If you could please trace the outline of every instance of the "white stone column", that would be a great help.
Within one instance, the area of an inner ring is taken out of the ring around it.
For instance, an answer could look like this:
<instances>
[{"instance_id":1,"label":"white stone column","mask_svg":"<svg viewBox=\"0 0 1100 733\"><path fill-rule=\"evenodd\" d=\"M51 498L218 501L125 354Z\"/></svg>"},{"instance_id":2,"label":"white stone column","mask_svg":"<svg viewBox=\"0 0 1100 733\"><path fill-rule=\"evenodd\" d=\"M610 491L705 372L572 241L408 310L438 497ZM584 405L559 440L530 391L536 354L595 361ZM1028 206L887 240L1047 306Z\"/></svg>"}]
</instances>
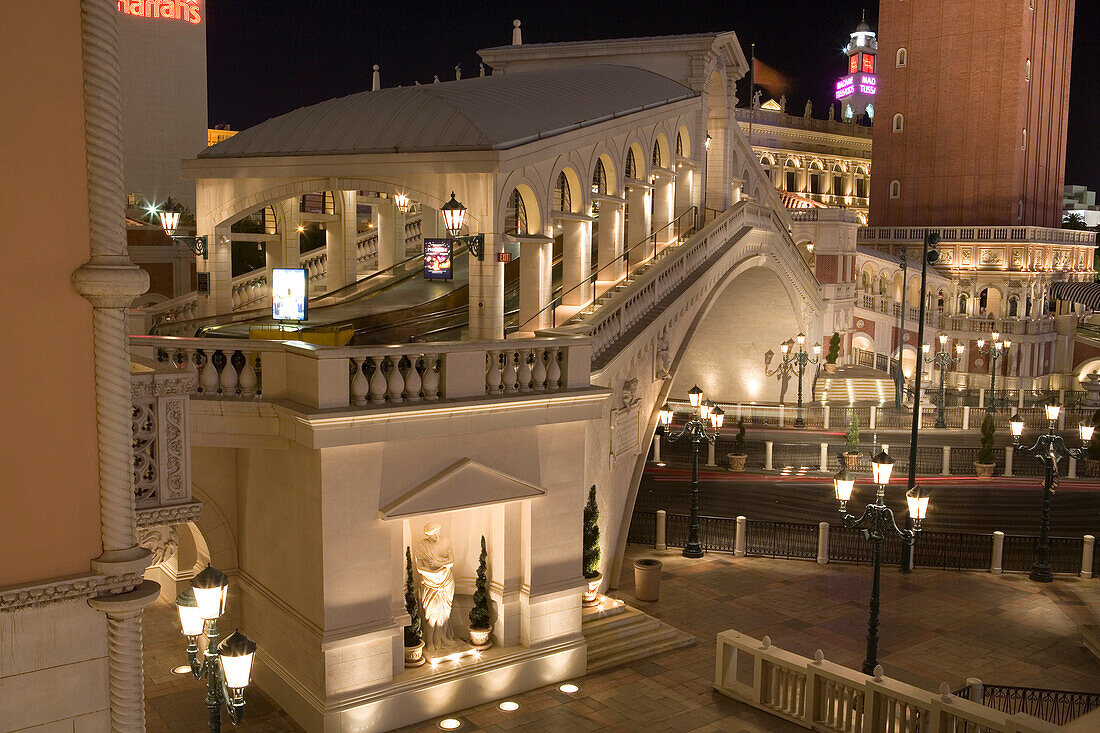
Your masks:
<instances>
[{"instance_id":1,"label":"white stone column","mask_svg":"<svg viewBox=\"0 0 1100 733\"><path fill-rule=\"evenodd\" d=\"M562 220L563 230L562 291L563 305L582 306L590 300L592 291L591 283L587 279L590 275L592 260L592 218L584 215L557 212L555 216Z\"/></svg>"},{"instance_id":2,"label":"white stone column","mask_svg":"<svg viewBox=\"0 0 1100 733\"><path fill-rule=\"evenodd\" d=\"M391 202L380 202L375 205L378 235L378 246L377 265L379 270L387 269L405 258L405 215Z\"/></svg>"},{"instance_id":3,"label":"white stone column","mask_svg":"<svg viewBox=\"0 0 1100 733\"><path fill-rule=\"evenodd\" d=\"M491 537L486 540L490 543L488 559L490 582L489 591L496 613L493 623L493 637L497 644L503 646L514 646L520 643L520 594L523 578L522 540L522 507L517 501L508 504L494 506L491 510Z\"/></svg>"},{"instance_id":4,"label":"white stone column","mask_svg":"<svg viewBox=\"0 0 1100 733\"><path fill-rule=\"evenodd\" d=\"M625 243L625 247L628 251L628 262L631 267L653 253L649 244L641 244L651 234L649 198L651 194L649 185L642 182L631 182L627 191L627 227Z\"/></svg>"},{"instance_id":5,"label":"white stone column","mask_svg":"<svg viewBox=\"0 0 1100 733\"><path fill-rule=\"evenodd\" d=\"M520 238L520 263L519 322L522 333L531 332L551 326L551 310L544 307L550 304L552 292L552 280L553 240L538 235Z\"/></svg>"},{"instance_id":6,"label":"white stone column","mask_svg":"<svg viewBox=\"0 0 1100 733\"><path fill-rule=\"evenodd\" d=\"M593 195L594 200L599 201L600 212L597 239L597 261L599 272L597 279L600 282L614 282L623 276L625 269L622 257L623 251L623 230L625 198L599 195Z\"/></svg>"},{"instance_id":7,"label":"white stone column","mask_svg":"<svg viewBox=\"0 0 1100 733\"><path fill-rule=\"evenodd\" d=\"M326 290L330 292L354 283L357 279L357 249L356 245L357 233L357 191L333 191L334 196L339 202L338 209L339 221L331 222L326 228L326 252L327 258L326 281Z\"/></svg>"},{"instance_id":8,"label":"white stone column","mask_svg":"<svg viewBox=\"0 0 1100 733\"><path fill-rule=\"evenodd\" d=\"M504 251L502 243L488 241L487 235L484 250L484 259L480 261L469 253L469 338L474 340L499 339L504 338L504 264L497 261L497 254Z\"/></svg>"},{"instance_id":9,"label":"white stone column","mask_svg":"<svg viewBox=\"0 0 1100 733\"><path fill-rule=\"evenodd\" d=\"M274 242L269 241L266 251L266 262L269 268L295 268L299 266L300 258L300 234L299 229L301 223L300 200L298 196L284 200L279 204L281 211L281 228L279 239Z\"/></svg>"},{"instance_id":10,"label":"white stone column","mask_svg":"<svg viewBox=\"0 0 1100 733\"><path fill-rule=\"evenodd\" d=\"M142 614L144 609L156 600L160 592L160 585L151 581L144 581L135 590L125 593L89 599L89 606L107 615L108 665L108 677L110 701L111 731L115 733L143 733L145 729L145 713L142 645Z\"/></svg>"},{"instance_id":11,"label":"white stone column","mask_svg":"<svg viewBox=\"0 0 1100 733\"><path fill-rule=\"evenodd\" d=\"M444 228L441 214L438 209L432 207L426 204L421 204L421 235L423 239L434 238L445 238L448 236Z\"/></svg>"},{"instance_id":12,"label":"white stone column","mask_svg":"<svg viewBox=\"0 0 1100 733\"><path fill-rule=\"evenodd\" d=\"M674 238L674 234L666 228L675 217L673 210L675 198L676 174L669 170L659 168L654 170L656 178L656 184L653 192L652 221L652 231L661 232L658 237L658 244L663 245Z\"/></svg>"},{"instance_id":13,"label":"white stone column","mask_svg":"<svg viewBox=\"0 0 1100 733\"><path fill-rule=\"evenodd\" d=\"M228 226L209 227L200 223L196 234L207 237L207 258L196 257L197 272L209 274L209 293L200 295L198 311L201 316L219 315L232 312L232 247L230 239L231 230Z\"/></svg>"},{"instance_id":14,"label":"white stone column","mask_svg":"<svg viewBox=\"0 0 1100 733\"><path fill-rule=\"evenodd\" d=\"M682 159L677 165L677 176L674 193L674 203L673 218L680 216L692 206L693 190L697 183L698 174L691 159Z\"/></svg>"},{"instance_id":15,"label":"white stone column","mask_svg":"<svg viewBox=\"0 0 1100 733\"><path fill-rule=\"evenodd\" d=\"M707 122L707 132L711 137L710 147L707 151L707 167L705 187L705 199L706 207L723 211L730 205L728 198L730 194L728 182L732 174L730 168L732 157L727 140L727 118L710 117ZM733 117L732 112L726 117Z\"/></svg>"}]
</instances>

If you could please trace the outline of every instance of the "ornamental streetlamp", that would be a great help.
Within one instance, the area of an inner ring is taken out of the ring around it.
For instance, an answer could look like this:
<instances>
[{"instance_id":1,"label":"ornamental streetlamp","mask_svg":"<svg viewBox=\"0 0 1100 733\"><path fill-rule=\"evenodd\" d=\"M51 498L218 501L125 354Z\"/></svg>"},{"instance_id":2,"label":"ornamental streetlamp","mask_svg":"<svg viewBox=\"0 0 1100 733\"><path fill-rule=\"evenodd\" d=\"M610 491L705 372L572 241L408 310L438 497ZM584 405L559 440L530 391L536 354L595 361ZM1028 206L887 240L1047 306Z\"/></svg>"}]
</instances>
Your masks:
<instances>
[{"instance_id":1,"label":"ornamental streetlamp","mask_svg":"<svg viewBox=\"0 0 1100 733\"><path fill-rule=\"evenodd\" d=\"M393 197L397 209L403 214L407 214L410 208L411 202L409 196L403 193L396 193Z\"/></svg>"},{"instance_id":2,"label":"ornamental streetlamp","mask_svg":"<svg viewBox=\"0 0 1100 733\"><path fill-rule=\"evenodd\" d=\"M909 515L913 523L913 529L899 529L895 522L892 511L884 502L884 490L889 481L894 461L884 450L872 458L874 479L877 489L875 502L867 505L862 515L857 518L847 512L847 503L851 498L855 482L854 477L844 468L834 476L834 488L844 527L849 528L860 527L863 539L874 542L873 561L873 575L868 620L866 656L861 669L865 674L872 675L877 662L880 591L880 577L883 540L888 532L897 534L910 548L915 542L928 508L928 497L918 489L911 489L906 495Z\"/></svg>"},{"instance_id":3,"label":"ornamental streetlamp","mask_svg":"<svg viewBox=\"0 0 1100 733\"><path fill-rule=\"evenodd\" d=\"M946 428L945 413L945 401L946 373L949 368L961 360L964 348L963 344L959 343L955 345L955 355L953 356L950 350L945 349L948 339L946 334L941 333L938 338L939 342L939 350L933 355L929 355L930 348L928 344L923 344L922 349L925 363L934 364L938 367L940 372L939 385L939 403L935 428Z\"/></svg>"},{"instance_id":4,"label":"ornamental streetlamp","mask_svg":"<svg viewBox=\"0 0 1100 733\"><path fill-rule=\"evenodd\" d=\"M178 595L175 601L183 633L188 639L187 653L192 674L195 679L207 678L208 686L206 704L209 714L209 733L221 733L221 708L223 704L234 725L240 725L245 704L244 691L248 684L257 645L237 629L219 644L218 619L224 612L228 587L228 576L209 565L192 580L191 587ZM207 643L201 661L198 655L198 636L205 633Z\"/></svg>"},{"instance_id":5,"label":"ornamental streetlamp","mask_svg":"<svg viewBox=\"0 0 1100 733\"><path fill-rule=\"evenodd\" d=\"M691 558L701 558L704 554L699 537L699 481L698 474L699 446L701 442L714 443L724 421L724 410L703 398L703 391L696 385L689 392L689 399L694 412L682 430L676 433L668 432L673 418L673 408L666 402L660 409L658 417L661 424L665 428L670 444L686 436L692 442L692 476L691 480L689 538L682 552L683 556Z\"/></svg>"},{"instance_id":6,"label":"ornamental streetlamp","mask_svg":"<svg viewBox=\"0 0 1100 733\"><path fill-rule=\"evenodd\" d=\"M985 340L980 338L977 342L977 349L981 354L989 356L991 382L989 402L986 406L986 413L996 413L995 400L996 362L1002 355L1006 355L1012 343L1010 339L1001 340L999 332L993 331L992 336L992 341L989 347L985 348Z\"/></svg>"},{"instance_id":7,"label":"ornamental streetlamp","mask_svg":"<svg viewBox=\"0 0 1100 733\"><path fill-rule=\"evenodd\" d=\"M1015 455L1032 455L1044 465L1044 490L1040 524L1040 537L1035 560L1028 577L1035 582L1052 582L1053 576L1050 560L1050 548L1049 531L1051 502L1057 480L1058 461L1063 457L1079 459L1087 455L1087 447L1068 448L1061 436L1054 431L1061 407L1055 402L1050 402L1045 407L1046 416L1049 423L1048 432L1039 436L1032 447L1027 448L1019 443L1024 427L1024 421L1017 413L1010 420ZM1094 430L1093 424L1084 422L1079 425L1080 438L1086 444L1091 440Z\"/></svg>"},{"instance_id":8,"label":"ornamental streetlamp","mask_svg":"<svg viewBox=\"0 0 1100 733\"><path fill-rule=\"evenodd\" d=\"M806 337L803 333L799 333L793 342L797 344L798 352L789 353L793 344L791 339L781 345L782 359L775 369L770 371L765 368L766 376L773 376L777 374L788 375L797 372L797 417L795 423L795 427L805 427L803 416L803 375L808 364L818 364L821 350L820 344L813 345L812 350L815 357L811 358L804 348Z\"/></svg>"},{"instance_id":9,"label":"ornamental streetlamp","mask_svg":"<svg viewBox=\"0 0 1100 733\"><path fill-rule=\"evenodd\" d=\"M456 200L454 192L452 190L450 200L441 207L440 212L444 221L445 228L452 239L457 243L466 244L470 252L479 260L483 260L484 254L484 234L461 236L461 232L466 218L467 208Z\"/></svg>"},{"instance_id":10,"label":"ornamental streetlamp","mask_svg":"<svg viewBox=\"0 0 1100 733\"><path fill-rule=\"evenodd\" d=\"M166 234L173 242L184 244L196 255L201 255L204 259L208 259L207 239L206 235L196 236L190 236L176 235L181 212L173 211L158 212L162 227Z\"/></svg>"}]
</instances>

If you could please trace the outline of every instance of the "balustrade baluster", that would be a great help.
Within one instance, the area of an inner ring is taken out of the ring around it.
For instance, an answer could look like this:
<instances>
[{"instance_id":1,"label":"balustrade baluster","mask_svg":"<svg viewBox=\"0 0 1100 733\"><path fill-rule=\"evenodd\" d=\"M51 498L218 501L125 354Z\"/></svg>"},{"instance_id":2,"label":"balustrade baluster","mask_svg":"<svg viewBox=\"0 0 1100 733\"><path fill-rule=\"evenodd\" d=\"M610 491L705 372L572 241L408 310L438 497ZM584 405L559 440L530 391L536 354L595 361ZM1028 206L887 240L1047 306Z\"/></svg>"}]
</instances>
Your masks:
<instances>
[{"instance_id":1,"label":"balustrade baluster","mask_svg":"<svg viewBox=\"0 0 1100 733\"><path fill-rule=\"evenodd\" d=\"M213 357L214 351L208 354L203 350L198 351L204 359L204 364L201 372L199 384L199 391L205 394L215 394L217 390L219 379L218 374L213 364Z\"/></svg>"},{"instance_id":2,"label":"balustrade baluster","mask_svg":"<svg viewBox=\"0 0 1100 733\"><path fill-rule=\"evenodd\" d=\"M547 349L548 359L546 382L546 389L550 391L554 391L559 389L561 378L561 370L559 362L559 357L563 355L561 350L556 346L552 346Z\"/></svg>"},{"instance_id":3,"label":"balustrade baluster","mask_svg":"<svg viewBox=\"0 0 1100 733\"><path fill-rule=\"evenodd\" d=\"M439 384L438 359L438 355L434 353L424 354L424 371L422 377L422 386L425 400L430 401L434 401L438 399Z\"/></svg>"},{"instance_id":4,"label":"balustrade baluster","mask_svg":"<svg viewBox=\"0 0 1100 733\"><path fill-rule=\"evenodd\" d=\"M487 354L486 383L486 388L489 393L493 395L500 393L502 389L502 376L500 366L500 352L489 350Z\"/></svg>"},{"instance_id":5,"label":"balustrade baluster","mask_svg":"<svg viewBox=\"0 0 1100 733\"><path fill-rule=\"evenodd\" d=\"M389 372L387 378L386 396L391 403L399 403L404 401L402 395L404 388L404 380L399 370L400 357L387 356L386 361L390 366Z\"/></svg>"},{"instance_id":6,"label":"balustrade baluster","mask_svg":"<svg viewBox=\"0 0 1100 733\"><path fill-rule=\"evenodd\" d=\"M232 398L237 396L238 375L236 369L232 363L232 359L239 351L230 350L228 354L219 350L225 357L225 364L220 373L219 386L218 391L221 396Z\"/></svg>"},{"instance_id":7,"label":"balustrade baluster","mask_svg":"<svg viewBox=\"0 0 1100 733\"><path fill-rule=\"evenodd\" d=\"M502 373L503 390L505 394L514 394L517 390L517 381L516 352L510 349L503 351L504 361L504 365Z\"/></svg>"},{"instance_id":8,"label":"balustrade baluster","mask_svg":"<svg viewBox=\"0 0 1100 733\"><path fill-rule=\"evenodd\" d=\"M410 363L410 366L405 378L405 388L408 402L418 402L422 399L420 393L422 385L422 379L417 369L417 365L420 360L420 354L412 354L407 357Z\"/></svg>"},{"instance_id":9,"label":"balustrade baluster","mask_svg":"<svg viewBox=\"0 0 1100 733\"><path fill-rule=\"evenodd\" d=\"M382 369L384 358L378 356L370 358L374 366L374 371L369 381L369 388L370 402L373 404L384 404L387 385L387 381Z\"/></svg>"},{"instance_id":10,"label":"balustrade baluster","mask_svg":"<svg viewBox=\"0 0 1100 733\"><path fill-rule=\"evenodd\" d=\"M531 370L529 360L531 350L521 348L518 352L518 361L517 378L519 392L523 393L531 391Z\"/></svg>"},{"instance_id":11,"label":"balustrade baluster","mask_svg":"<svg viewBox=\"0 0 1100 733\"><path fill-rule=\"evenodd\" d=\"M352 404L359 406L368 403L369 387L369 383L363 370L365 358L352 357L351 361L353 365L353 373L350 384L350 391L352 399Z\"/></svg>"},{"instance_id":12,"label":"balustrade baluster","mask_svg":"<svg viewBox=\"0 0 1100 733\"><path fill-rule=\"evenodd\" d=\"M244 354L244 363L240 375L239 383L242 397L252 397L256 394L256 390L258 383L257 375L253 366L256 358L256 352L249 351Z\"/></svg>"},{"instance_id":13,"label":"balustrade baluster","mask_svg":"<svg viewBox=\"0 0 1100 733\"><path fill-rule=\"evenodd\" d=\"M550 352L549 348L538 348L534 350L534 366L532 372L533 389L536 391L546 391L547 371L545 360Z\"/></svg>"}]
</instances>

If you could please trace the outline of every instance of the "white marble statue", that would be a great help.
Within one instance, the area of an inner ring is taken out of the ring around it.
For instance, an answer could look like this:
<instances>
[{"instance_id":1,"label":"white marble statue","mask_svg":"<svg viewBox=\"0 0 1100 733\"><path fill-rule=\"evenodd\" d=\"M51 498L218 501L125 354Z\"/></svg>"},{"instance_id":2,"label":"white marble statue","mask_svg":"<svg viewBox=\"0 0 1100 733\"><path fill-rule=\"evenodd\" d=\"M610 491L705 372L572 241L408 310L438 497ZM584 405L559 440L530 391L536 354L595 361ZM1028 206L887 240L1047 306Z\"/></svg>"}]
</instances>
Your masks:
<instances>
[{"instance_id":1,"label":"white marble statue","mask_svg":"<svg viewBox=\"0 0 1100 733\"><path fill-rule=\"evenodd\" d=\"M455 584L453 572L454 558L450 541L440 536L441 528L439 524L431 522L424 526L425 538L417 544L414 553L415 564L420 575L421 615L424 622L424 640L427 650L439 650L453 646L456 642L449 622L455 591Z\"/></svg>"}]
</instances>

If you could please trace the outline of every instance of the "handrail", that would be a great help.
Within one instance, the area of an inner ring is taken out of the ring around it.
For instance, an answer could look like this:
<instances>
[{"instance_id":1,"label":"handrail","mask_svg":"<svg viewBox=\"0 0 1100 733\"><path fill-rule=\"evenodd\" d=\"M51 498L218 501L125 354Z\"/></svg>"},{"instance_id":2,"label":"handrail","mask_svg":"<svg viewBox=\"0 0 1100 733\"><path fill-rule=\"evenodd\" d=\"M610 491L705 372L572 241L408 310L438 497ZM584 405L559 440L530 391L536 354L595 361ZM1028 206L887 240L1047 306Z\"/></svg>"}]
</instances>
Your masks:
<instances>
[{"instance_id":1,"label":"handrail","mask_svg":"<svg viewBox=\"0 0 1100 733\"><path fill-rule=\"evenodd\" d=\"M683 236L687 236L695 231L694 221L697 207L693 205L662 228L651 233L642 240L628 248L611 262L607 263L568 290L560 293L525 322L517 326L516 330L522 332L523 328L535 321L546 311L562 304L565 296L590 282L594 287L599 278L599 274L610 267L618 265L620 261L627 261L628 272L622 279L630 282L632 274L629 270L629 253L653 239L654 249L653 259L659 254L657 247L657 236L676 225L685 217L691 214L693 225ZM558 326L551 310L552 320L552 327ZM597 297L593 291L593 300Z\"/></svg>"}]
</instances>

